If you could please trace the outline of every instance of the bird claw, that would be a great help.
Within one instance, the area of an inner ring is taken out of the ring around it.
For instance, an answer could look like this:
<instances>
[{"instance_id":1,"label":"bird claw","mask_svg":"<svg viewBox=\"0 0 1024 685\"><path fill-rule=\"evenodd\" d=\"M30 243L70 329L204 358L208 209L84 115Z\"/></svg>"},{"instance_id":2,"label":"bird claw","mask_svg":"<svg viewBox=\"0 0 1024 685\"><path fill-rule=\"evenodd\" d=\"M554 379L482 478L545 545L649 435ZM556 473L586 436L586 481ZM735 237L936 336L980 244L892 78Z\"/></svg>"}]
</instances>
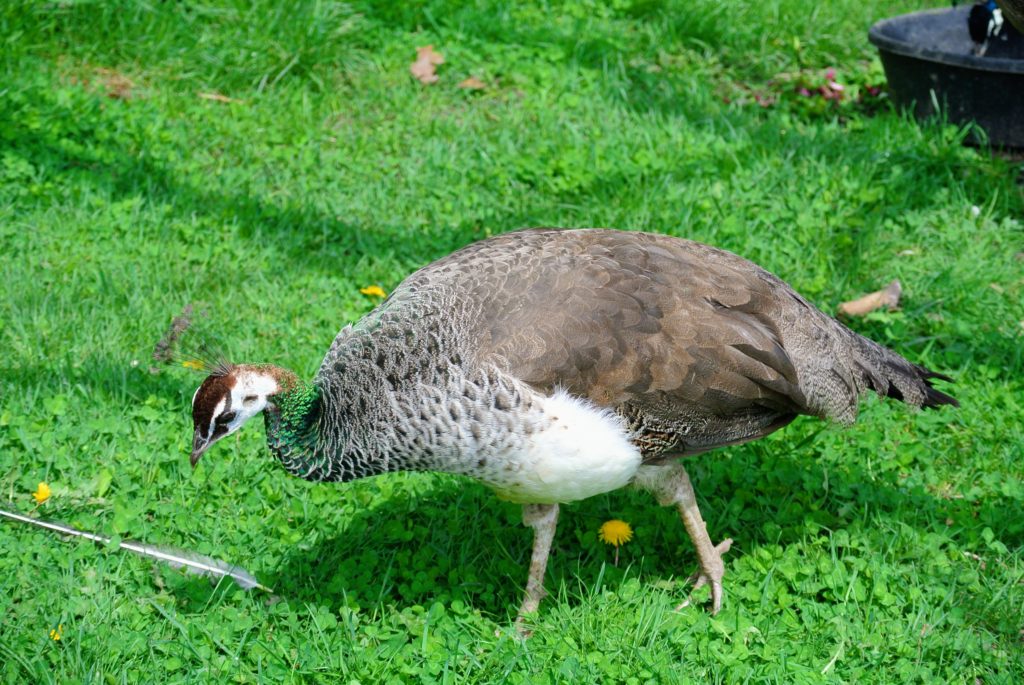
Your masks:
<instances>
[{"instance_id":1,"label":"bird claw","mask_svg":"<svg viewBox=\"0 0 1024 685\"><path fill-rule=\"evenodd\" d=\"M700 568L688 578L688 582L693 583L689 596L674 609L680 611L690 606L693 602L693 592L706 585L710 586L712 606L710 612L713 617L720 611L723 595L722 577L724 576L724 565L720 557L731 549L732 539L728 538L711 548L707 555L698 554L700 558Z\"/></svg>"}]
</instances>

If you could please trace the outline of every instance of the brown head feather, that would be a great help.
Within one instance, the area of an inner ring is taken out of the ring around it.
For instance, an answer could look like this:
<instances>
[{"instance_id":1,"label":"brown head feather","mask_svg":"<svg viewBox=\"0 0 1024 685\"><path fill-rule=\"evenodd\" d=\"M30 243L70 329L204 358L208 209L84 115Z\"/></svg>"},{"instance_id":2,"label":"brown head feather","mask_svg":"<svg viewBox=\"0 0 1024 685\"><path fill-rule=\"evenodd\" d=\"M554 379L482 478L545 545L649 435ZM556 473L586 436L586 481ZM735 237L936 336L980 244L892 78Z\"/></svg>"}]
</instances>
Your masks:
<instances>
[{"instance_id":1,"label":"brown head feather","mask_svg":"<svg viewBox=\"0 0 1024 685\"><path fill-rule=\"evenodd\" d=\"M230 411L231 391L235 384L235 378L229 374L224 375L209 375L197 390L193 399L192 413L195 430L203 432L205 438L212 439L216 431L211 428L215 410L222 400L226 402L224 412Z\"/></svg>"}]
</instances>

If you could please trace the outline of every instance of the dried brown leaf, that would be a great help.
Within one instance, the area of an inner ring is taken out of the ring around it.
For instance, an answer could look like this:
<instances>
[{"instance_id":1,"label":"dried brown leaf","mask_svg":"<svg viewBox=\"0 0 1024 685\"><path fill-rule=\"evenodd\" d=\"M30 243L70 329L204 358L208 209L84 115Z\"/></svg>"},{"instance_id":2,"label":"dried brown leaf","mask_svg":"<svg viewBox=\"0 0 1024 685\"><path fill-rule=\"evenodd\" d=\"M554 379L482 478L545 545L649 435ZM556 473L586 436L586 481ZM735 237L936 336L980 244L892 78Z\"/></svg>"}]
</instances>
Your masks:
<instances>
[{"instance_id":1,"label":"dried brown leaf","mask_svg":"<svg viewBox=\"0 0 1024 685\"><path fill-rule=\"evenodd\" d=\"M479 79L473 76L470 76L458 84L458 87L462 89L477 90L482 90L486 88L486 84Z\"/></svg>"},{"instance_id":2,"label":"dried brown leaf","mask_svg":"<svg viewBox=\"0 0 1024 685\"><path fill-rule=\"evenodd\" d=\"M437 82L439 78L436 73L436 67L444 62L444 56L434 50L432 45L428 45L417 49L417 58L410 66L410 73L423 84L428 85Z\"/></svg>"},{"instance_id":3,"label":"dried brown leaf","mask_svg":"<svg viewBox=\"0 0 1024 685\"><path fill-rule=\"evenodd\" d=\"M883 307L891 310L898 307L902 289L899 281L895 280L883 289L869 294L857 299L840 304L838 309L839 313L848 316L862 316Z\"/></svg>"},{"instance_id":4,"label":"dried brown leaf","mask_svg":"<svg viewBox=\"0 0 1024 685\"><path fill-rule=\"evenodd\" d=\"M217 92L200 92L196 95L202 99L225 103L244 103L244 101L229 97Z\"/></svg>"},{"instance_id":5,"label":"dried brown leaf","mask_svg":"<svg viewBox=\"0 0 1024 685\"><path fill-rule=\"evenodd\" d=\"M95 70L98 78L102 83L105 89L107 97L115 99L130 99L133 95L133 91L135 84L129 77L122 73L112 69L103 68L99 68Z\"/></svg>"}]
</instances>

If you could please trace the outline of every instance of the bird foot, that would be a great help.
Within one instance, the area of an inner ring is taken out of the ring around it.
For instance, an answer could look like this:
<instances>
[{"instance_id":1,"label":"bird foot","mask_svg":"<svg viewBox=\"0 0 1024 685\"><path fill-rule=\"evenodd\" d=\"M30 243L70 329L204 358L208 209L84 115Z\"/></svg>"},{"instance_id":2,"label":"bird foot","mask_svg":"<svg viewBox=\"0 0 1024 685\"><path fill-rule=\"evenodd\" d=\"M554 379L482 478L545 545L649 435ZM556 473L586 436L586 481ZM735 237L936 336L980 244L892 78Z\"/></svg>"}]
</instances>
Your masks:
<instances>
[{"instance_id":1,"label":"bird foot","mask_svg":"<svg viewBox=\"0 0 1024 685\"><path fill-rule=\"evenodd\" d=\"M515 621L514 625L516 636L521 640L529 639L533 634L533 628L532 621L528 622L527 618L520 614Z\"/></svg>"},{"instance_id":2,"label":"bird foot","mask_svg":"<svg viewBox=\"0 0 1024 685\"><path fill-rule=\"evenodd\" d=\"M537 617L539 605L541 600L547 593L541 586L535 593L528 593L519 611L514 623L514 626L517 636L522 639L529 638L533 632L533 623Z\"/></svg>"},{"instance_id":3,"label":"bird foot","mask_svg":"<svg viewBox=\"0 0 1024 685\"><path fill-rule=\"evenodd\" d=\"M526 617L519 615L512 624L498 627L494 631L494 637L499 638L507 636L520 641L524 641L532 637L534 630L533 617Z\"/></svg>"},{"instance_id":4,"label":"bird foot","mask_svg":"<svg viewBox=\"0 0 1024 685\"><path fill-rule=\"evenodd\" d=\"M691 605L694 592L705 585L710 587L712 604L711 615L715 615L720 611L723 594L722 579L724 575L724 564L721 557L730 549L733 542L731 538L727 538L714 547L709 547L702 551L698 548L699 569L687 579L693 584L690 595L674 609L679 611Z\"/></svg>"}]
</instances>

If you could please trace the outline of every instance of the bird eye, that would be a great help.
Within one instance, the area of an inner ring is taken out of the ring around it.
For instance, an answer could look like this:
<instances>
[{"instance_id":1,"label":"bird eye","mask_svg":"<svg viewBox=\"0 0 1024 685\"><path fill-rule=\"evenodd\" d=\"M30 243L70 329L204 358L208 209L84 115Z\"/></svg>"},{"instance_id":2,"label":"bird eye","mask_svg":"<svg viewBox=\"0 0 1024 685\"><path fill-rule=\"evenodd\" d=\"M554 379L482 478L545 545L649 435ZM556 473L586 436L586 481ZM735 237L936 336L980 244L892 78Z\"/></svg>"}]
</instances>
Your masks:
<instances>
[{"instance_id":1,"label":"bird eye","mask_svg":"<svg viewBox=\"0 0 1024 685\"><path fill-rule=\"evenodd\" d=\"M225 424L229 423L234 420L236 416L236 412L230 411L219 415L216 421L219 424Z\"/></svg>"},{"instance_id":2,"label":"bird eye","mask_svg":"<svg viewBox=\"0 0 1024 685\"><path fill-rule=\"evenodd\" d=\"M258 397L257 395L248 395L243 398L243 406L250 406L257 401Z\"/></svg>"}]
</instances>

